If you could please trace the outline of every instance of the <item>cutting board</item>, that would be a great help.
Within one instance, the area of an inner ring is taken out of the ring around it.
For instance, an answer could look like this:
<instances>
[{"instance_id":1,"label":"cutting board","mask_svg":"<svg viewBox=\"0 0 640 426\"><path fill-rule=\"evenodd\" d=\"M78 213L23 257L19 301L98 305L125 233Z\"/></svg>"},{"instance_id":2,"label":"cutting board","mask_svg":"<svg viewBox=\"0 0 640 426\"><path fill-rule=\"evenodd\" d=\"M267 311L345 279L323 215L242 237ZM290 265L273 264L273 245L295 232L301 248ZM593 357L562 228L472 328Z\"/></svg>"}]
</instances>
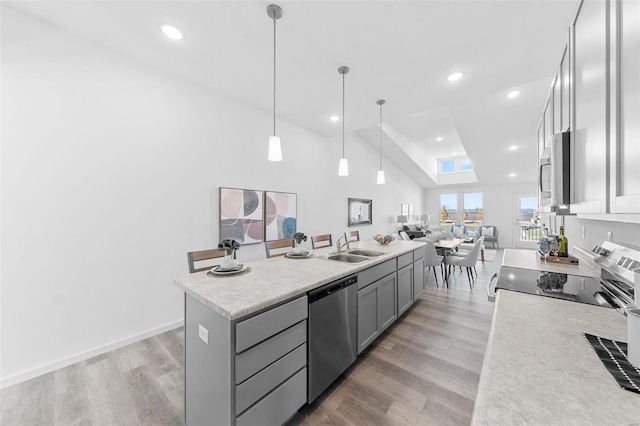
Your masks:
<instances>
[{"instance_id":1,"label":"cutting board","mask_svg":"<svg viewBox=\"0 0 640 426\"><path fill-rule=\"evenodd\" d=\"M546 261L551 264L571 264L575 265L579 264L579 259L571 256L567 257L547 256Z\"/></svg>"}]
</instances>

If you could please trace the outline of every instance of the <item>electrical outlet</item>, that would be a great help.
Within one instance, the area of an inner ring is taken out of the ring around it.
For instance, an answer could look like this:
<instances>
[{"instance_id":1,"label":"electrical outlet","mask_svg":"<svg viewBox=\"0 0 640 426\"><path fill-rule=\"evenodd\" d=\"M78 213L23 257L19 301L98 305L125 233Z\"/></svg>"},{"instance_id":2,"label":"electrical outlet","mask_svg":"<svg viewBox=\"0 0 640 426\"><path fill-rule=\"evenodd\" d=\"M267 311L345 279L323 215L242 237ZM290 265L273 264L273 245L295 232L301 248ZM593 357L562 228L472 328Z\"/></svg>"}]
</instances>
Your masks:
<instances>
[{"instance_id":1,"label":"electrical outlet","mask_svg":"<svg viewBox=\"0 0 640 426\"><path fill-rule=\"evenodd\" d=\"M610 231L608 231L607 234L607 241L612 242L613 240L612 232Z\"/></svg>"},{"instance_id":2,"label":"electrical outlet","mask_svg":"<svg viewBox=\"0 0 640 426\"><path fill-rule=\"evenodd\" d=\"M201 325L199 325L199 338L206 344L208 344L208 330Z\"/></svg>"},{"instance_id":3,"label":"electrical outlet","mask_svg":"<svg viewBox=\"0 0 640 426\"><path fill-rule=\"evenodd\" d=\"M586 228L587 227L583 226L581 228L581 233L583 240L586 236Z\"/></svg>"}]
</instances>

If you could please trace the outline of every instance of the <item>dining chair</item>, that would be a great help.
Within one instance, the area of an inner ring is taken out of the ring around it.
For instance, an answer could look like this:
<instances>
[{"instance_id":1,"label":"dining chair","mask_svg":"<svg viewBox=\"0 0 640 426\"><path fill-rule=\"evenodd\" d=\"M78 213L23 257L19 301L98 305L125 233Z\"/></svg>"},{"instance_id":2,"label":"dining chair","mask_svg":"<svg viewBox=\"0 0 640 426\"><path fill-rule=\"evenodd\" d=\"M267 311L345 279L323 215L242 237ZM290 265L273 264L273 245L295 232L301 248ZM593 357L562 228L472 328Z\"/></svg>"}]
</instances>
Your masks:
<instances>
[{"instance_id":1,"label":"dining chair","mask_svg":"<svg viewBox=\"0 0 640 426\"><path fill-rule=\"evenodd\" d=\"M411 239L408 234L404 231L400 231L399 234L402 240L408 241L412 240Z\"/></svg>"},{"instance_id":2,"label":"dining chair","mask_svg":"<svg viewBox=\"0 0 640 426\"><path fill-rule=\"evenodd\" d=\"M269 258L283 256L291 250L287 250L281 251L283 249L290 249L294 247L294 239L284 239L278 240L268 241L264 243L265 245L266 257Z\"/></svg>"},{"instance_id":3,"label":"dining chair","mask_svg":"<svg viewBox=\"0 0 640 426\"><path fill-rule=\"evenodd\" d=\"M225 256L225 251L218 249L209 249L207 250L195 251L187 253L189 273L192 273L210 270L218 264L211 265L210 262L205 262L209 265L203 265L196 268L196 262L200 263L214 259L220 258Z\"/></svg>"},{"instance_id":4,"label":"dining chair","mask_svg":"<svg viewBox=\"0 0 640 426\"><path fill-rule=\"evenodd\" d=\"M444 280L443 261L445 257L438 255L434 242L430 240L425 240L426 248L425 263L427 271L431 268L433 268L434 275L437 287L439 286L436 271L436 266L440 265L441 272L441 276L443 279L443 283L445 282Z\"/></svg>"},{"instance_id":5,"label":"dining chair","mask_svg":"<svg viewBox=\"0 0 640 426\"><path fill-rule=\"evenodd\" d=\"M332 246L332 235L330 234L321 234L323 235L319 235L313 236L311 238L312 247L313 249L320 248L330 246Z\"/></svg>"},{"instance_id":6,"label":"dining chair","mask_svg":"<svg viewBox=\"0 0 640 426\"><path fill-rule=\"evenodd\" d=\"M359 231L357 230L353 231L349 231L344 233L344 235L346 239L346 241L352 242L355 241L360 241Z\"/></svg>"},{"instance_id":7,"label":"dining chair","mask_svg":"<svg viewBox=\"0 0 640 426\"><path fill-rule=\"evenodd\" d=\"M451 252L451 255L458 256L463 256L467 254L473 247L474 243L464 243L459 246L458 251ZM485 237L481 236L477 238L483 241L482 242L480 252L480 260L484 265L485 259L485 253L484 238ZM475 272L475 266L474 269Z\"/></svg>"},{"instance_id":8,"label":"dining chair","mask_svg":"<svg viewBox=\"0 0 640 426\"><path fill-rule=\"evenodd\" d=\"M478 239L471 250L467 254L463 256L458 256L450 255L446 257L444 261L449 269L453 266L454 268L457 266L461 268L465 266L469 282L470 288L472 288L472 281L475 282L475 279L473 273L474 272L476 263L477 263L482 245L482 240ZM448 276L451 272L449 271ZM477 277L477 271L476 274Z\"/></svg>"}]
</instances>

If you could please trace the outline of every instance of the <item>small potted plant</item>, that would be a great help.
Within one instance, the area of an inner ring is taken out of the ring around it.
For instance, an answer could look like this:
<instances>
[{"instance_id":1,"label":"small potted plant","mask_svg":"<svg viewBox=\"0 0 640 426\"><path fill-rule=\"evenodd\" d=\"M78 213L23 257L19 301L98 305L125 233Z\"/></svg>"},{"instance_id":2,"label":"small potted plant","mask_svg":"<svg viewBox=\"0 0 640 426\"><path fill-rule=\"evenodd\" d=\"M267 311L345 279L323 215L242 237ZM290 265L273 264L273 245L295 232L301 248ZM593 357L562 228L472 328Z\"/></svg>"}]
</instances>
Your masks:
<instances>
[{"instance_id":1,"label":"small potted plant","mask_svg":"<svg viewBox=\"0 0 640 426\"><path fill-rule=\"evenodd\" d=\"M223 261L221 264L221 269L232 269L237 267L236 252L240 248L240 244L236 240L230 239L225 239L218 244L218 249L225 251L225 256Z\"/></svg>"},{"instance_id":2,"label":"small potted plant","mask_svg":"<svg viewBox=\"0 0 640 426\"><path fill-rule=\"evenodd\" d=\"M305 242L307 241L307 237L304 233L298 232L296 233L295 233L293 237L294 241L294 246L292 250L292 253L300 255L304 253L305 253L306 249L301 245L303 241Z\"/></svg>"}]
</instances>

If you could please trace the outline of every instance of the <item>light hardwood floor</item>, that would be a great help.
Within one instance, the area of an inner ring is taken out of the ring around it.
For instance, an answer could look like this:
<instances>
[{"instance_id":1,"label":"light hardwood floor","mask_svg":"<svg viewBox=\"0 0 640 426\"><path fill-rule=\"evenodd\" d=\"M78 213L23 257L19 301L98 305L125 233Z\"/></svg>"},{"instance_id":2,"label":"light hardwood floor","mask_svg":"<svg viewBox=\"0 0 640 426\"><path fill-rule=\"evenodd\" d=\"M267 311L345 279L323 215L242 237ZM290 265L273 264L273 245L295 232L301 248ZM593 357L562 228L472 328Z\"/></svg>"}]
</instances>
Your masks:
<instances>
[{"instance_id":1,"label":"light hardwood floor","mask_svg":"<svg viewBox=\"0 0 640 426\"><path fill-rule=\"evenodd\" d=\"M311 405L305 407L290 421L290 425L432 425L469 425L490 325L493 306L486 298L486 279L499 267L502 251L498 250L493 261L477 264L478 280L470 291L465 272L456 271L451 279L449 288L436 288L432 271L428 274L427 289L418 302L375 341L341 377ZM183 388L183 330L176 329L2 390L0 394L0 424L8 426L57 425L184 425Z\"/></svg>"}]
</instances>

